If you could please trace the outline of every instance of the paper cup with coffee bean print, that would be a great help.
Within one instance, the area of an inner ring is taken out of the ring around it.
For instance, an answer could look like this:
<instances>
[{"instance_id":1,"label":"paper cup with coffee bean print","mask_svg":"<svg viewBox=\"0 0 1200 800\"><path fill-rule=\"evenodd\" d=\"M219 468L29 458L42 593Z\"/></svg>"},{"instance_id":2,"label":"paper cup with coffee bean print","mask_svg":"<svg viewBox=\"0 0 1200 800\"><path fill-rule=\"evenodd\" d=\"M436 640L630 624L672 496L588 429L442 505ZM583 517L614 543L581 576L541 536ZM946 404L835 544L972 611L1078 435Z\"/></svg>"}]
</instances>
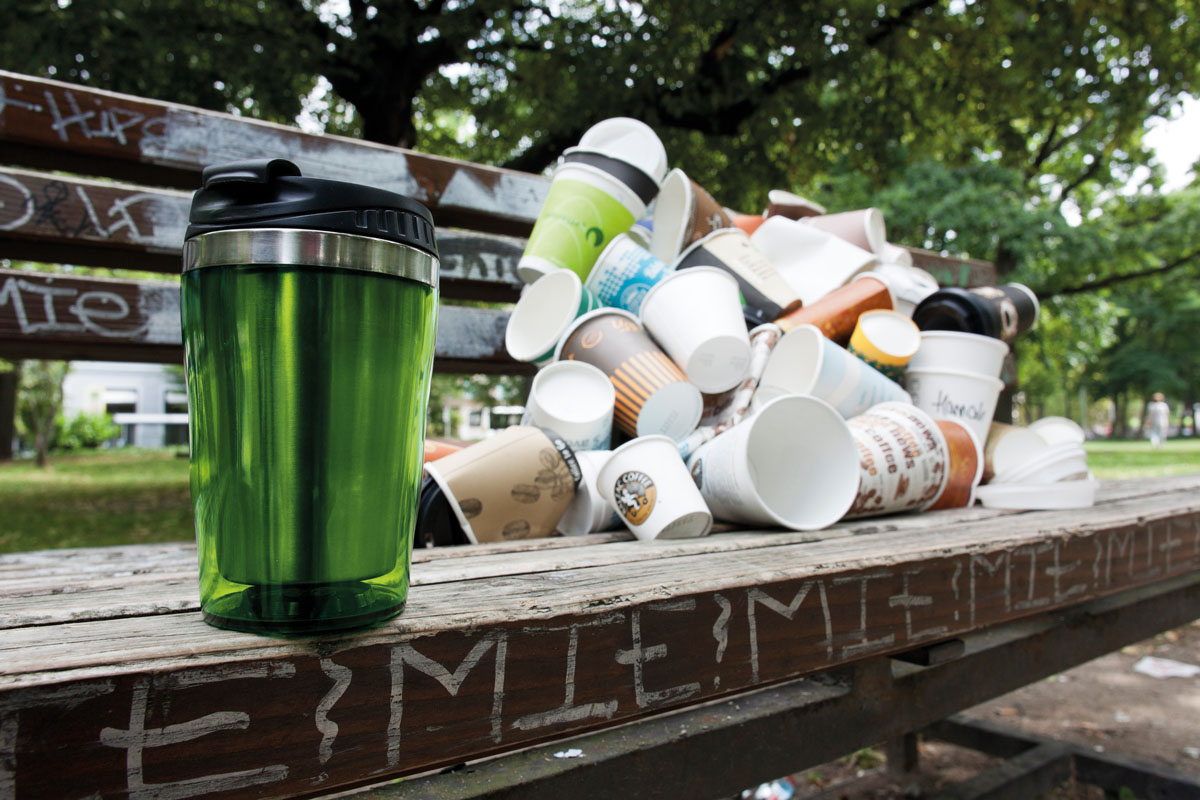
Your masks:
<instances>
[{"instance_id":1,"label":"paper cup with coffee bean print","mask_svg":"<svg viewBox=\"0 0 1200 800\"><path fill-rule=\"evenodd\" d=\"M551 535L574 495L583 475L571 449L558 434L527 426L513 426L490 438L426 465L425 469L441 488L468 538L474 543L545 537Z\"/></svg>"}]
</instances>

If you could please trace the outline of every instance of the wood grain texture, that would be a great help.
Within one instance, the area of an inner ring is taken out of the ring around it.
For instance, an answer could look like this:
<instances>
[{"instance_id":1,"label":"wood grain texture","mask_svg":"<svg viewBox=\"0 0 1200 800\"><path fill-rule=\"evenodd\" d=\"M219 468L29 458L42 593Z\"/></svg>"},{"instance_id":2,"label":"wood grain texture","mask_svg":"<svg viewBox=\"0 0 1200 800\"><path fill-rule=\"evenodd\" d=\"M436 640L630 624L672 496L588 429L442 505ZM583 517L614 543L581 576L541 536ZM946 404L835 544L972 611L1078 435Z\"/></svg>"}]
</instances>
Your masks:
<instances>
[{"instance_id":1,"label":"wood grain texture","mask_svg":"<svg viewBox=\"0 0 1200 800\"><path fill-rule=\"evenodd\" d=\"M308 134L291 127L8 72L0 71L0 160L41 169L66 170L82 174L191 189L199 188L200 171L209 164L263 157L286 158L298 164L306 176L364 183L411 196L430 209L437 224L512 235L528 235L550 185L546 178L337 136Z\"/></svg>"},{"instance_id":2,"label":"wood grain texture","mask_svg":"<svg viewBox=\"0 0 1200 800\"><path fill-rule=\"evenodd\" d=\"M79 570L72 578L46 553L0 559L0 611L17 620L21 598L45 597L50 571L62 587L92 583L107 592L123 577L133 597L157 598L152 608L129 608L126 618L108 618L98 604L81 603L68 619L32 620L0 632L0 765L11 764L0 776L24 796L60 795L66 788L60 759L71 754L70 791L156 796L278 796L334 789L498 752L886 653L901 652L1033 614L1200 570L1200 475L1166 481L1113 484L1095 508L1083 511L1007 513L976 509L879 520L816 534L743 533L659 545L631 542L575 543L513 551L466 547L452 557L424 558L413 567L415 586L405 613L381 629L329 639L283 640L222 632L204 625L196 612L172 605L189 593L189 548L166 546L69 555Z\"/></svg>"},{"instance_id":3,"label":"wood grain texture","mask_svg":"<svg viewBox=\"0 0 1200 800\"><path fill-rule=\"evenodd\" d=\"M114 360L182 363L182 338L179 313L179 286L172 283L47 274L28 271L0 270L0 357ZM508 355L503 342L509 312L497 309L443 305L439 312L434 369L443 372L532 372L532 366L513 361Z\"/></svg>"}]
</instances>

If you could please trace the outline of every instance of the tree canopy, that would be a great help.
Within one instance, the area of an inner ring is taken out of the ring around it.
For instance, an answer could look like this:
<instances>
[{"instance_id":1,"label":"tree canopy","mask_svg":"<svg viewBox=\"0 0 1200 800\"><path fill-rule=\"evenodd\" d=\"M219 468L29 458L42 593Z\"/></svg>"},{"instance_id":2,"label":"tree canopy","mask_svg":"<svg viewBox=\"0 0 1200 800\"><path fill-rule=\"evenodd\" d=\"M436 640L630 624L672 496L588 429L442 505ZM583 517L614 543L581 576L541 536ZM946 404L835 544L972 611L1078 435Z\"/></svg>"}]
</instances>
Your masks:
<instances>
[{"instance_id":1,"label":"tree canopy","mask_svg":"<svg viewBox=\"0 0 1200 800\"><path fill-rule=\"evenodd\" d=\"M1187 312L1200 258L1200 189L1166 193L1143 138L1148 118L1165 116L1200 85L1200 5L1193 0L913 0L905 2L668 0L646 5L625 0L294 0L109 0L102 4L65 0L33 0L8 9L9 32L0 43L0 67L291 123L301 111L329 131L530 171L543 171L595 121L618 114L640 118L659 131L671 160L732 208L760 210L768 188L789 188L837 210L875 204L884 210L892 240L995 261L1002 277L1027 282L1046 300L1048 322L1022 351L1023 383L1058 396L1084 386L1094 391L1136 390L1148 377L1120 365L1159 363L1119 350L1147 309L1159 302L1160 340L1178 330L1162 320ZM1053 337L1075 341L1072 358L1054 347ZM1180 396L1195 396L1191 373L1178 383ZM1145 346L1164 352L1153 336Z\"/></svg>"}]
</instances>

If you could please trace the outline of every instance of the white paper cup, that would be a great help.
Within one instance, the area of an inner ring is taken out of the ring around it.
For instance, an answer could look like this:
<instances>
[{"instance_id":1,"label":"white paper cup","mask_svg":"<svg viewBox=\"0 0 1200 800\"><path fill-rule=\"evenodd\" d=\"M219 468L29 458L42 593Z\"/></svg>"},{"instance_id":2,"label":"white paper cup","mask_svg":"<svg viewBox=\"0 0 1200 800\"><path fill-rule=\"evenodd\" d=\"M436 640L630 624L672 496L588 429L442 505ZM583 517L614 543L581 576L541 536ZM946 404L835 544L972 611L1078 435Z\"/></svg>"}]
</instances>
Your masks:
<instances>
[{"instance_id":1,"label":"white paper cup","mask_svg":"<svg viewBox=\"0 0 1200 800\"><path fill-rule=\"evenodd\" d=\"M671 264L683 248L685 234L695 212L695 195L687 175L681 169L674 169L667 173L655 202L654 211L654 225L651 238L651 251L656 258Z\"/></svg>"},{"instance_id":2,"label":"white paper cup","mask_svg":"<svg viewBox=\"0 0 1200 800\"><path fill-rule=\"evenodd\" d=\"M768 192L768 204L764 217L781 216L791 219L797 219L826 214L826 208L807 198L786 190L773 189Z\"/></svg>"},{"instance_id":3,"label":"white paper cup","mask_svg":"<svg viewBox=\"0 0 1200 800\"><path fill-rule=\"evenodd\" d=\"M788 395L766 404L755 416L706 443L689 460L688 465L704 499L717 518L745 524L785 527L794 530L817 530L833 524L848 511L858 488L858 458L848 425L832 407L818 398Z\"/></svg>"},{"instance_id":4,"label":"white paper cup","mask_svg":"<svg viewBox=\"0 0 1200 800\"><path fill-rule=\"evenodd\" d=\"M583 535L618 528L621 524L618 516L599 493L596 485L600 467L611 457L611 452L606 450L575 452L576 458L582 473L582 479L556 528L558 532L564 535Z\"/></svg>"},{"instance_id":5,"label":"white paper cup","mask_svg":"<svg viewBox=\"0 0 1200 800\"><path fill-rule=\"evenodd\" d=\"M661 185L667 172L667 155L661 141L652 128L639 120L627 117L615 117L603 120L590 127L582 136L577 148L570 148L565 152L570 153L574 150L583 150L595 152L623 161L640 170Z\"/></svg>"},{"instance_id":6,"label":"white paper cup","mask_svg":"<svg viewBox=\"0 0 1200 800\"><path fill-rule=\"evenodd\" d=\"M872 252L850 243L830 232L783 216L771 216L751 235L750 241L771 263L805 305L810 305L874 266L877 260Z\"/></svg>"},{"instance_id":7,"label":"white paper cup","mask_svg":"<svg viewBox=\"0 0 1200 800\"><path fill-rule=\"evenodd\" d=\"M599 307L599 302L592 293L586 290L576 274L571 270L557 269L541 277L524 291L510 315L505 335L505 347L514 360L544 364L552 360L559 339L577 317Z\"/></svg>"},{"instance_id":8,"label":"white paper cup","mask_svg":"<svg viewBox=\"0 0 1200 800\"><path fill-rule=\"evenodd\" d=\"M604 372L591 364L580 361L560 361L548 365L537 373L532 382L527 410L528 424L554 431L576 451L605 450L610 445L615 395L614 387Z\"/></svg>"},{"instance_id":9,"label":"white paper cup","mask_svg":"<svg viewBox=\"0 0 1200 800\"><path fill-rule=\"evenodd\" d=\"M1001 340L994 337L958 331L922 331L920 347L907 364L907 370L939 369L978 373L997 379L1000 375L1004 359L1009 350L1008 345Z\"/></svg>"},{"instance_id":10,"label":"white paper cup","mask_svg":"<svg viewBox=\"0 0 1200 800\"><path fill-rule=\"evenodd\" d=\"M911 252L907 248L893 244L887 242L879 256L881 263L886 264L910 267L913 267L913 257Z\"/></svg>"},{"instance_id":11,"label":"white paper cup","mask_svg":"<svg viewBox=\"0 0 1200 800\"><path fill-rule=\"evenodd\" d=\"M881 211L877 207L804 218L803 222L831 233L857 246L877 254L884 254L888 245L884 219Z\"/></svg>"},{"instance_id":12,"label":"white paper cup","mask_svg":"<svg viewBox=\"0 0 1200 800\"><path fill-rule=\"evenodd\" d=\"M906 373L906 382L914 404L936 419L943 418L955 419L972 429L980 441L986 441L1003 381L989 375L945 369L910 369Z\"/></svg>"},{"instance_id":13,"label":"white paper cup","mask_svg":"<svg viewBox=\"0 0 1200 800\"><path fill-rule=\"evenodd\" d=\"M698 537L707 534L711 528L712 515L679 455L675 442L668 437L655 435L636 438L617 448L601 468L597 480L597 489L634 535L642 541Z\"/></svg>"},{"instance_id":14,"label":"white paper cup","mask_svg":"<svg viewBox=\"0 0 1200 800\"><path fill-rule=\"evenodd\" d=\"M800 325L787 332L776 344L770 355L751 405L756 410L773 398L787 394L810 394L828 402L845 418L851 418L882 402L894 401L911 402L909 394L897 384L826 337L814 325Z\"/></svg>"},{"instance_id":15,"label":"white paper cup","mask_svg":"<svg viewBox=\"0 0 1200 800\"><path fill-rule=\"evenodd\" d=\"M848 421L860 458L859 491L847 516L854 517L922 510L933 504L944 490L949 470L949 449L943 433L934 420L910 404L893 402L878 405Z\"/></svg>"},{"instance_id":16,"label":"white paper cup","mask_svg":"<svg viewBox=\"0 0 1200 800\"><path fill-rule=\"evenodd\" d=\"M647 293L658 283L672 272L672 268L647 250L630 235L623 234L616 236L601 253L587 279L586 288L593 293L601 304L637 313Z\"/></svg>"},{"instance_id":17,"label":"white paper cup","mask_svg":"<svg viewBox=\"0 0 1200 800\"><path fill-rule=\"evenodd\" d=\"M750 358L750 344L738 296L738 283L726 272L715 267L693 267L669 275L650 290L641 305L640 321L673 361L683 369L689 381L705 393L715 394L730 390L740 384L747 375Z\"/></svg>"}]
</instances>

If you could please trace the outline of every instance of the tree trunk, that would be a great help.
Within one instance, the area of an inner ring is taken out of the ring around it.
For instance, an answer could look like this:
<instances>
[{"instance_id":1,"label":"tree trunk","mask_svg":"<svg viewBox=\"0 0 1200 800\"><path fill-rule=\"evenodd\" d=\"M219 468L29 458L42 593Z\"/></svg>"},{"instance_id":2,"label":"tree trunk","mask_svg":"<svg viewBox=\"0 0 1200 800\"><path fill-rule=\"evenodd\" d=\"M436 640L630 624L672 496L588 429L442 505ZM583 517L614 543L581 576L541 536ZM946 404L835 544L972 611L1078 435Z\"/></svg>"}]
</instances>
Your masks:
<instances>
[{"instance_id":1,"label":"tree trunk","mask_svg":"<svg viewBox=\"0 0 1200 800\"><path fill-rule=\"evenodd\" d=\"M20 369L18 364L15 370L7 372L0 372L0 461L7 461L12 459L13 455L12 445L15 431L15 424L17 389L19 382Z\"/></svg>"},{"instance_id":2,"label":"tree trunk","mask_svg":"<svg viewBox=\"0 0 1200 800\"><path fill-rule=\"evenodd\" d=\"M1128 429L1126 415L1126 392L1121 392L1114 398L1115 412L1115 416L1112 434L1114 438L1125 439Z\"/></svg>"}]
</instances>

